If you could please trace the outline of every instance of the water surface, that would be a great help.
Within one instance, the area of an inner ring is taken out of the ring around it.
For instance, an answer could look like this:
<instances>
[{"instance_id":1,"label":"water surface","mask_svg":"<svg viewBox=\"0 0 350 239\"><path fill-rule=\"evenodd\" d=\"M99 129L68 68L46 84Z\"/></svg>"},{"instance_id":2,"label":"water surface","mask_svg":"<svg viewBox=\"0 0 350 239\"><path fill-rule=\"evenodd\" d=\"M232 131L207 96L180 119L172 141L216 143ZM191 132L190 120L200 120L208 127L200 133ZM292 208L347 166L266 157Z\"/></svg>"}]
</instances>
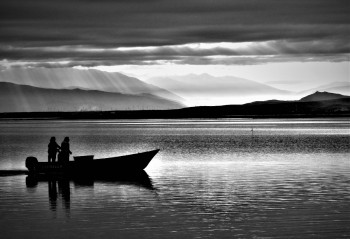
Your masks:
<instances>
[{"instance_id":1,"label":"water surface","mask_svg":"<svg viewBox=\"0 0 350 239\"><path fill-rule=\"evenodd\" d=\"M67 135L71 140L71 149L74 155L94 154L96 158L134 153L157 148L162 149L146 169L147 177L140 181L97 180L92 182L81 182L65 180L32 182L24 175L0 177L0 222L3 238L29 237L34 238L93 238L253 238L348 238L350 234L350 162L350 119L284 119L262 120L238 119L213 120L149 120L97 121L0 121L0 169L15 170L24 168L24 159L31 154L41 161L47 161L47 145L51 136L56 136L58 143Z\"/></svg>"}]
</instances>

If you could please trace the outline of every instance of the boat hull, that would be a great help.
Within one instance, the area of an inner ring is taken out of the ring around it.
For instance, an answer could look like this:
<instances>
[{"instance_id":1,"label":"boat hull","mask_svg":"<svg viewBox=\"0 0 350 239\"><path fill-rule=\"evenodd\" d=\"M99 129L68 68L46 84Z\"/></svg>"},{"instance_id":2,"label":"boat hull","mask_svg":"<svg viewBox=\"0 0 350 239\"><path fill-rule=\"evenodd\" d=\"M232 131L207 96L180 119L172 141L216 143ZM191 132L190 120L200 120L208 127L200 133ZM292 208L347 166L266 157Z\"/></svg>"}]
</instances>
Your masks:
<instances>
[{"instance_id":1,"label":"boat hull","mask_svg":"<svg viewBox=\"0 0 350 239\"><path fill-rule=\"evenodd\" d=\"M144 170L150 162L155 155L159 152L159 148L155 150L133 154L115 157L97 159L93 160L91 156L79 157L78 156L76 160L63 163L34 162L27 162L29 158L33 159L34 157L27 157L26 165L28 169L28 174L65 174L77 176L84 175L96 175L127 174Z\"/></svg>"}]
</instances>

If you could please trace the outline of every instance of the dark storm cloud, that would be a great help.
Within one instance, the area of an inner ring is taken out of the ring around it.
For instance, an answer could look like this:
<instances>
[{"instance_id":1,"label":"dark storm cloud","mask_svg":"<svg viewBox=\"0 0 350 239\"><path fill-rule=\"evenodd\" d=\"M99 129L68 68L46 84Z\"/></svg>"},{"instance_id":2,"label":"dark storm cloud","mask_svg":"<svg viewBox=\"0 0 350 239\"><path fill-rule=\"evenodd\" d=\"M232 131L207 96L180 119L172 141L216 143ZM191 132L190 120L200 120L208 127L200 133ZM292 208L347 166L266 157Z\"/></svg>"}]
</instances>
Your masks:
<instances>
[{"instance_id":1,"label":"dark storm cloud","mask_svg":"<svg viewBox=\"0 0 350 239\"><path fill-rule=\"evenodd\" d=\"M284 59L302 54L310 56L332 56L333 60L335 55L349 53L348 41L350 34L348 10L350 5L348 0L190 0L126 0L120 1L104 0L100 1L86 0L1 0L0 5L0 59L41 62L50 61L71 61L71 64L108 64L145 64L151 61L162 60L175 60L180 63L188 62L206 64L214 62L210 57L214 55L233 56L267 55L272 54ZM252 49L240 51L222 48L209 49L192 49L188 47L170 47L190 43L214 43L217 42L268 42L267 46L259 45ZM118 47L138 47L141 46L159 46L159 48L150 50L145 49L123 52L112 50ZM89 51L96 48L103 50L98 51Z\"/></svg>"}]
</instances>

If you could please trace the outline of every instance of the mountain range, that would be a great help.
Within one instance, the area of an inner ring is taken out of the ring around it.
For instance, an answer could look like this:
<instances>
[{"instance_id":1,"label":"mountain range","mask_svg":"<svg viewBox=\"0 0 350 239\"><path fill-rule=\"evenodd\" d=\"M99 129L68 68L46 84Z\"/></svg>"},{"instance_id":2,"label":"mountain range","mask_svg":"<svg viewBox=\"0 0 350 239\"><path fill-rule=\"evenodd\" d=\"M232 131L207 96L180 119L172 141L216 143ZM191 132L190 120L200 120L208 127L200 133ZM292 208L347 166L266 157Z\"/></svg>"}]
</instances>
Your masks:
<instances>
[{"instance_id":1,"label":"mountain range","mask_svg":"<svg viewBox=\"0 0 350 239\"><path fill-rule=\"evenodd\" d=\"M0 71L0 82L8 82L22 85L26 85L49 89L74 89L93 90L131 95L150 94L181 103L184 100L172 93L156 86L148 84L136 78L119 73L111 73L92 69L82 70L71 68L10 68Z\"/></svg>"},{"instance_id":2,"label":"mountain range","mask_svg":"<svg viewBox=\"0 0 350 239\"><path fill-rule=\"evenodd\" d=\"M0 70L0 112L39 111L77 111L112 110L177 109L189 106L208 106L250 103L256 101L264 101L273 99L282 100L294 100L299 99L316 91L325 91L350 95L350 82L337 82L301 92L292 92L278 89L268 85L245 79L232 76L216 77L208 74L159 77L141 80L119 73L112 73L89 69L85 70L70 68L9 68Z\"/></svg>"},{"instance_id":3,"label":"mountain range","mask_svg":"<svg viewBox=\"0 0 350 239\"><path fill-rule=\"evenodd\" d=\"M182 108L183 105L173 101L149 94L140 94L136 95L115 93L93 90L71 89L49 89L3 82L0 82L0 112L32 112L55 111L100 111L123 110L135 110L158 109L171 109Z\"/></svg>"},{"instance_id":4,"label":"mountain range","mask_svg":"<svg viewBox=\"0 0 350 239\"><path fill-rule=\"evenodd\" d=\"M207 74L202 74L198 75L194 74L182 76L158 77L154 77L146 80L146 82L160 87L176 94L185 99L187 104L192 106L201 105L220 105L233 103L237 104L241 104L259 100L267 100L272 98L287 99L292 99L292 92L278 89L264 84L249 80L232 76L217 77Z\"/></svg>"}]
</instances>

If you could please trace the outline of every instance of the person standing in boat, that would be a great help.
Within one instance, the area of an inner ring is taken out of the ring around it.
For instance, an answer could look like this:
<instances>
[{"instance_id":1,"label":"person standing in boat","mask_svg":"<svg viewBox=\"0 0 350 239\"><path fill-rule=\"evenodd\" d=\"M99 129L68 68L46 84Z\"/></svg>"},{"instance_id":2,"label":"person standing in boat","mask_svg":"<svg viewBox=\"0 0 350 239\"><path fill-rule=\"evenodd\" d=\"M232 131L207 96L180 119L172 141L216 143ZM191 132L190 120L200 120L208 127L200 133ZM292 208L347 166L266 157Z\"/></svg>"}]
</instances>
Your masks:
<instances>
[{"instance_id":1,"label":"person standing in boat","mask_svg":"<svg viewBox=\"0 0 350 239\"><path fill-rule=\"evenodd\" d=\"M61 150L60 155L61 153L60 157L63 163L64 162L68 162L69 160L69 155L73 153L70 151L69 138L70 137L65 137L62 143L61 144Z\"/></svg>"},{"instance_id":2,"label":"person standing in boat","mask_svg":"<svg viewBox=\"0 0 350 239\"><path fill-rule=\"evenodd\" d=\"M49 144L48 145L48 160L49 164L51 162L55 162L56 160L56 155L60 148L61 150L61 148L57 143L55 137L51 137L50 140Z\"/></svg>"}]
</instances>

